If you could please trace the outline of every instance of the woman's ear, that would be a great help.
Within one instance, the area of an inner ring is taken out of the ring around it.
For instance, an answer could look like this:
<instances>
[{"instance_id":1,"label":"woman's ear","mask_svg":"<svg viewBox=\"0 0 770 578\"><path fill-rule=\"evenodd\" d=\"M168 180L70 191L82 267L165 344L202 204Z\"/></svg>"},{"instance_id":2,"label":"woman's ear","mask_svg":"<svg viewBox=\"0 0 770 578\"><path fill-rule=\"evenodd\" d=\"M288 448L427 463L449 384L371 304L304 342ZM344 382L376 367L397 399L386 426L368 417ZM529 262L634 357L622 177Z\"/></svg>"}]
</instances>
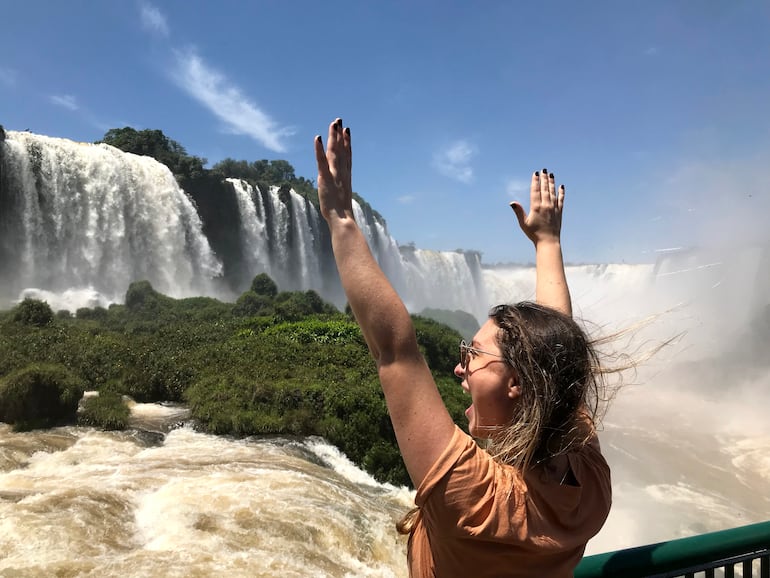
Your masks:
<instances>
[{"instance_id":1,"label":"woman's ear","mask_svg":"<svg viewBox=\"0 0 770 578\"><path fill-rule=\"evenodd\" d=\"M519 380L518 373L512 370L512 374L508 386L507 394L510 399L516 399L521 396L521 388L519 384Z\"/></svg>"}]
</instances>

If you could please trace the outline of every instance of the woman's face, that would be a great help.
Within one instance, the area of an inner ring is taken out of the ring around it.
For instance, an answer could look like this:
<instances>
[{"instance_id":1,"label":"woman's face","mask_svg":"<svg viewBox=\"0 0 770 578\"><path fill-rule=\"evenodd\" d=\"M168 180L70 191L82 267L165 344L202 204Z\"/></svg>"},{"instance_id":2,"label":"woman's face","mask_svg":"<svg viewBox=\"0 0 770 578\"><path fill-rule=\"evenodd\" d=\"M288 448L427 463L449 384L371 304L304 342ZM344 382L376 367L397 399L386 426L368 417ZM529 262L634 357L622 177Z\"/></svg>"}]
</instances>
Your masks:
<instances>
[{"instance_id":1,"label":"woman's face","mask_svg":"<svg viewBox=\"0 0 770 578\"><path fill-rule=\"evenodd\" d=\"M467 355L467 364L464 369L459 362L453 373L462 379L462 388L471 394L472 405L464 412L468 418L470 435L477 438L487 438L509 424L512 418L514 409L520 395L520 390L517 384L515 370L501 357L502 353L497 342L498 327L490 318L480 329L468 346Z\"/></svg>"}]
</instances>

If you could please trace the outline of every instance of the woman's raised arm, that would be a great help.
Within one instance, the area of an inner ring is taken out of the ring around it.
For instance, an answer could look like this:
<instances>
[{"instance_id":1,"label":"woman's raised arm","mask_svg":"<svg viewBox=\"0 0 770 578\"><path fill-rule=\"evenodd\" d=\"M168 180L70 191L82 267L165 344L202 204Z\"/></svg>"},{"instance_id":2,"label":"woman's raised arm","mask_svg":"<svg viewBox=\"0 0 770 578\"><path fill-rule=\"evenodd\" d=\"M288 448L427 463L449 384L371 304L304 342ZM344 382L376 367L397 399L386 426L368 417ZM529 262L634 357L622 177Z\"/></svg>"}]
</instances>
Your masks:
<instances>
[{"instance_id":1,"label":"woman's raised arm","mask_svg":"<svg viewBox=\"0 0 770 578\"><path fill-rule=\"evenodd\" d=\"M315 140L315 150L318 167L318 185L321 213L329 225L335 259L346 296L377 365L380 380L400 450L413 484L417 488L450 441L455 427L443 403L429 369L420 352L411 318L406 308L375 260L361 231L354 219L352 204L352 158L350 130L344 127L340 118L330 124L326 150L319 135Z\"/></svg>"},{"instance_id":2,"label":"woman's raised arm","mask_svg":"<svg viewBox=\"0 0 770 578\"><path fill-rule=\"evenodd\" d=\"M530 211L528 215L519 203L513 201L511 205L523 232L535 244L536 258L536 302L551 307L571 316L572 312L571 299L565 273L560 238L565 187L561 185L556 191L554 175L543 168L543 172L535 172L532 176L530 192Z\"/></svg>"}]
</instances>

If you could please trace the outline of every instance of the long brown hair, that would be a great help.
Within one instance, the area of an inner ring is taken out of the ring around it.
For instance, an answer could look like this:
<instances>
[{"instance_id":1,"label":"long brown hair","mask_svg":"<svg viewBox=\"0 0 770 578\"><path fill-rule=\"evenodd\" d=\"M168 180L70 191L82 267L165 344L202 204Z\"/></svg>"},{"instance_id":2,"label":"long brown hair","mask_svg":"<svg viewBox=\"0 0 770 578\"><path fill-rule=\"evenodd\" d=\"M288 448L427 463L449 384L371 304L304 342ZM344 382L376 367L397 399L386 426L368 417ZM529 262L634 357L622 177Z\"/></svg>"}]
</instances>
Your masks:
<instances>
[{"instance_id":1,"label":"long brown hair","mask_svg":"<svg viewBox=\"0 0 770 578\"><path fill-rule=\"evenodd\" d=\"M549 307L530 302L495 306L489 315L498 327L498 344L506 361L515 370L521 397L511 423L492 435L487 450L498 461L515 466L523 471L554 456L568 452L584 444L593 432L593 421L598 411L603 385L603 373L597 353L583 329L569 316Z\"/></svg>"}]
</instances>

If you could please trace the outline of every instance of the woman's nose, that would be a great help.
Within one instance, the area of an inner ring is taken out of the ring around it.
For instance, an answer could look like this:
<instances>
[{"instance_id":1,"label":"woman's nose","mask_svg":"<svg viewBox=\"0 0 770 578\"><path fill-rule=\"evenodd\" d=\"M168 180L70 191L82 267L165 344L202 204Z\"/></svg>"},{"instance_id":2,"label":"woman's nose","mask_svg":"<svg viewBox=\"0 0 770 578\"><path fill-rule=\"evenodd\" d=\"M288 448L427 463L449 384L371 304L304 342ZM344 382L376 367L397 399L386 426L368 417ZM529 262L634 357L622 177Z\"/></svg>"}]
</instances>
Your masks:
<instances>
[{"instance_id":1,"label":"woman's nose","mask_svg":"<svg viewBox=\"0 0 770 578\"><path fill-rule=\"evenodd\" d=\"M454 373L457 377L462 378L464 377L465 373L465 369L463 369L460 363L457 363L457 364L454 369Z\"/></svg>"}]
</instances>

